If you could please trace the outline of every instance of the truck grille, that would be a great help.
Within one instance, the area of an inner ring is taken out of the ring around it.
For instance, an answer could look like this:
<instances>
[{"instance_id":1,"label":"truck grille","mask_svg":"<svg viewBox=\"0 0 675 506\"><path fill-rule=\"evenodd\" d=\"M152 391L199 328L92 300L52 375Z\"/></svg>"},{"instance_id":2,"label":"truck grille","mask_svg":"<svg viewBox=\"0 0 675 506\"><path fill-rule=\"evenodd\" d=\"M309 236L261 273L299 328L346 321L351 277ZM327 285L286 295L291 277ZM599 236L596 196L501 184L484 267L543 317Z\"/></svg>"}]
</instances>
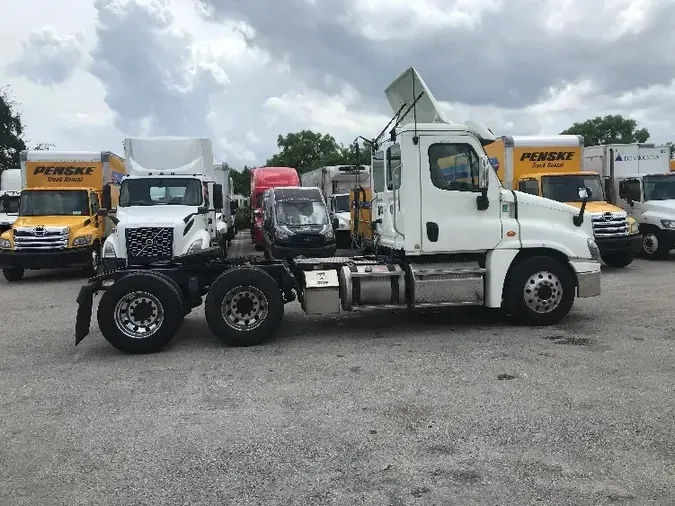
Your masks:
<instances>
[{"instance_id":1,"label":"truck grille","mask_svg":"<svg viewBox=\"0 0 675 506\"><path fill-rule=\"evenodd\" d=\"M14 229L13 234L15 250L55 250L64 249L68 247L69 229L61 227L47 227L39 226L37 227L22 227Z\"/></svg>"},{"instance_id":2,"label":"truck grille","mask_svg":"<svg viewBox=\"0 0 675 506\"><path fill-rule=\"evenodd\" d=\"M173 228L147 227L131 228L125 230L125 238L127 250L127 256L129 260L133 260L146 259L151 261L172 258L173 254Z\"/></svg>"},{"instance_id":3,"label":"truck grille","mask_svg":"<svg viewBox=\"0 0 675 506\"><path fill-rule=\"evenodd\" d=\"M323 235L317 234L294 234L291 239L291 244L295 247L306 247L323 246L325 242Z\"/></svg>"},{"instance_id":4,"label":"truck grille","mask_svg":"<svg viewBox=\"0 0 675 506\"><path fill-rule=\"evenodd\" d=\"M595 238L617 237L624 236L628 234L629 229L627 217L613 214L608 212L597 216L593 216L592 221Z\"/></svg>"}]
</instances>

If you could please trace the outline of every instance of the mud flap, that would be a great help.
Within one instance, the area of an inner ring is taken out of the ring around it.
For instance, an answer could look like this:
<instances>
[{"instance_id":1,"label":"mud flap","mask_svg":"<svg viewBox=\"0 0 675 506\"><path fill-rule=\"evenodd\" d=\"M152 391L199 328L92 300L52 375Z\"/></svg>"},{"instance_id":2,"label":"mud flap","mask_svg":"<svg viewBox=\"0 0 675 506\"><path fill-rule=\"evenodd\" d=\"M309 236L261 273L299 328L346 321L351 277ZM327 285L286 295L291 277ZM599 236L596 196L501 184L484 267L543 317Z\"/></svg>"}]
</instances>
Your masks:
<instances>
[{"instance_id":1,"label":"mud flap","mask_svg":"<svg viewBox=\"0 0 675 506\"><path fill-rule=\"evenodd\" d=\"M96 282L82 286L76 300L78 304L78 307L76 319L76 340L75 345L77 346L89 333L92 314L93 298L94 293L100 289L100 283Z\"/></svg>"}]
</instances>

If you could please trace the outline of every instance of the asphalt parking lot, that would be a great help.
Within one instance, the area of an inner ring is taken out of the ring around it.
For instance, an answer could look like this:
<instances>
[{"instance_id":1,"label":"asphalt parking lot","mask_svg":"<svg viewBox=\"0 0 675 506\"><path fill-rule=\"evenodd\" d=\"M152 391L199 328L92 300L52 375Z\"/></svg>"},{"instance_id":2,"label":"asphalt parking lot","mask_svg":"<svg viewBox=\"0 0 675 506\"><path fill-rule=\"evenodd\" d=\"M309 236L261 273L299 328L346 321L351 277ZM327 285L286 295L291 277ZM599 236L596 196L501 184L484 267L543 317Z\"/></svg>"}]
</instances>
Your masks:
<instances>
[{"instance_id":1,"label":"asphalt parking lot","mask_svg":"<svg viewBox=\"0 0 675 506\"><path fill-rule=\"evenodd\" d=\"M275 341L259 347L244 349L225 348L208 330L201 307L188 316L178 335L161 354L127 356L111 347L96 328L77 348L74 344L75 297L84 279L68 272L30 272L23 281L10 285L0 278L0 403L0 505L166 505L170 504L295 505L376 505L675 504L675 334L670 302L675 299L675 256L664 262L637 260L626 269L604 269L601 297L577 301L571 315L559 326L534 329L509 325L482 311L387 311L335 317L306 317L295 304L286 308L286 317ZM244 235L234 246L244 254L251 246Z\"/></svg>"}]
</instances>

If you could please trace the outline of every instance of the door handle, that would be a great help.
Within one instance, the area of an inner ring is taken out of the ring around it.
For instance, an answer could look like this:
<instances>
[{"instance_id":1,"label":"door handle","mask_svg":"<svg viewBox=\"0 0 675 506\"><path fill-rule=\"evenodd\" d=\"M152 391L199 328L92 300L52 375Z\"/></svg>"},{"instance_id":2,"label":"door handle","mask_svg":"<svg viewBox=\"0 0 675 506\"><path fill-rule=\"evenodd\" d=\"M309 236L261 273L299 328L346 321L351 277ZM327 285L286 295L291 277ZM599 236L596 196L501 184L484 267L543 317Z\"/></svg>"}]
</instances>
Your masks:
<instances>
[{"instance_id":1,"label":"door handle","mask_svg":"<svg viewBox=\"0 0 675 506\"><path fill-rule=\"evenodd\" d=\"M439 233L439 227L437 223L433 222L426 222L426 230L428 239L432 242L436 242L438 241Z\"/></svg>"}]
</instances>

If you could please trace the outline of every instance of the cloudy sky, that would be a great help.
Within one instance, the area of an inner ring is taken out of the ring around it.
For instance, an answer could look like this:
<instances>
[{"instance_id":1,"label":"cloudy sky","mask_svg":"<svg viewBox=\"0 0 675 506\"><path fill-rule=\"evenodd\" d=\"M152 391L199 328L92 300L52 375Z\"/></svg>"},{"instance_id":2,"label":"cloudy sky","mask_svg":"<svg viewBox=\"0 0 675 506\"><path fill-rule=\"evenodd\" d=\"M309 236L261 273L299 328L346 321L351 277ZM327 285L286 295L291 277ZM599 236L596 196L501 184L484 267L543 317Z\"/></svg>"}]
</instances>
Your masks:
<instances>
[{"instance_id":1,"label":"cloudy sky","mask_svg":"<svg viewBox=\"0 0 675 506\"><path fill-rule=\"evenodd\" d=\"M417 68L452 120L462 122L467 119L482 121L499 134L556 134L573 122L614 112L630 116L649 129L655 142L675 140L675 0L85 0L33 0L6 4L0 21L2 60L0 84L11 84L14 99L20 103L30 142L55 142L57 149L122 151L122 138L129 135L184 135L212 137L217 159L237 167L262 163L275 152L277 135L306 128L332 134L346 144L359 134L372 138L386 124L391 114L382 90L411 64Z\"/></svg>"}]
</instances>

